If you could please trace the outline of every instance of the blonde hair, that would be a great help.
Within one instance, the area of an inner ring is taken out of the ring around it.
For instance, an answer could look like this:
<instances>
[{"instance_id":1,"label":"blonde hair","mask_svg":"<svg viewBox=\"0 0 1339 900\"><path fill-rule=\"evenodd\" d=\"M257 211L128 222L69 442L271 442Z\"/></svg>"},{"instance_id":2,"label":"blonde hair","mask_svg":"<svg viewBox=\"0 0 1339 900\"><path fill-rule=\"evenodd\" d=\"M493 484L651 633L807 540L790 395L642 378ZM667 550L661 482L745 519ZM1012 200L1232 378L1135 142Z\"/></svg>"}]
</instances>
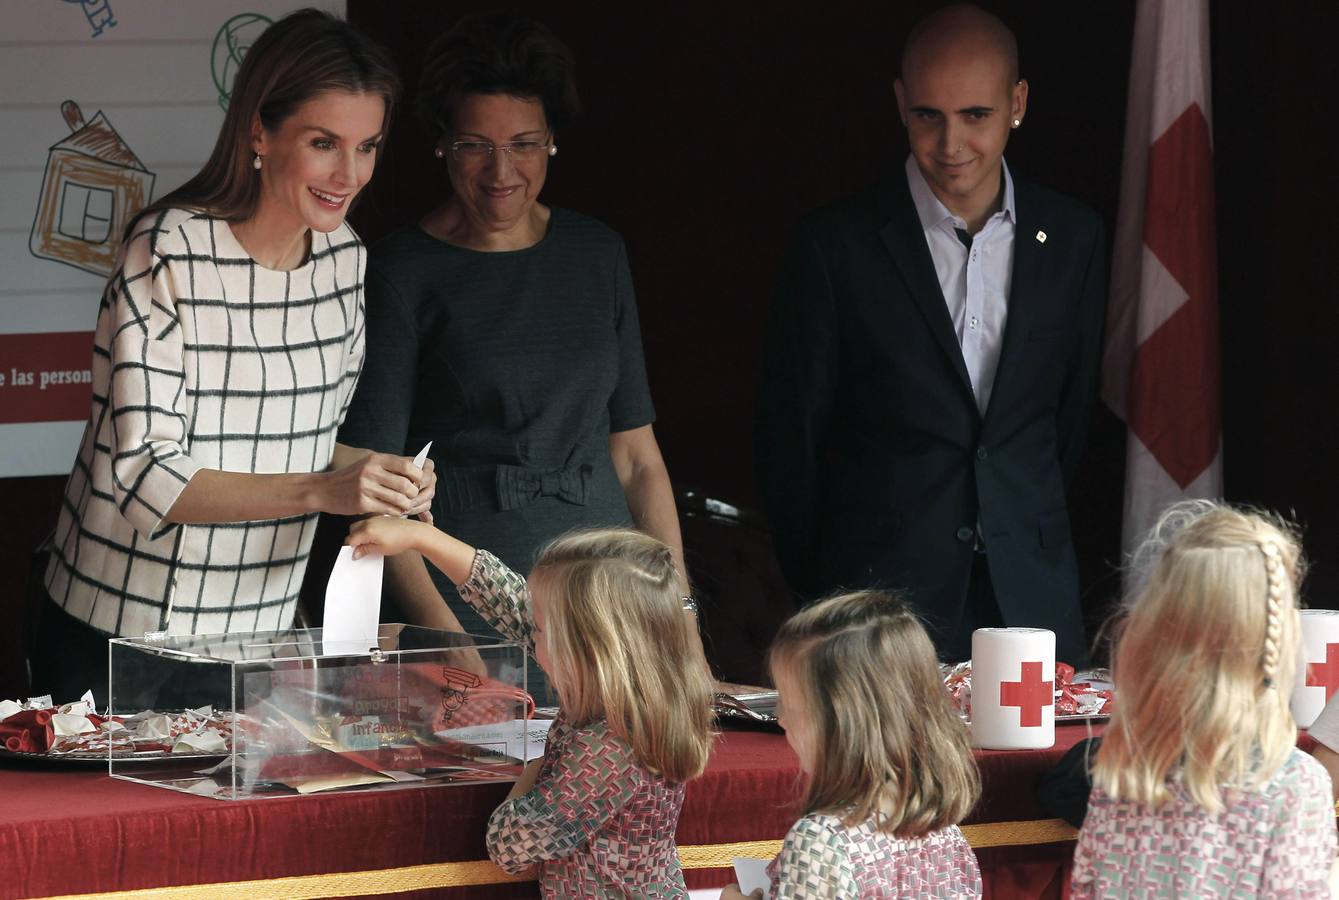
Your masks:
<instances>
[{"instance_id":1,"label":"blonde hair","mask_svg":"<svg viewBox=\"0 0 1339 900\"><path fill-rule=\"evenodd\" d=\"M1178 774L1193 801L1211 813L1222 810L1224 787L1249 788L1263 784L1279 769L1295 744L1295 724L1289 708L1289 693L1295 676L1300 635L1297 592L1305 568L1298 539L1291 526L1279 517L1207 501L1190 501L1173 505L1164 513L1134 558L1143 567L1116 644L1112 669L1119 703L1096 758L1093 782L1112 797L1157 807L1170 797L1168 779Z\"/></svg>"},{"instance_id":2,"label":"blonde hair","mask_svg":"<svg viewBox=\"0 0 1339 900\"><path fill-rule=\"evenodd\" d=\"M544 635L562 708L577 727L603 719L617 736L627 741L639 763L673 781L686 781L702 773L712 745L712 683L693 615L683 610L687 584L676 569L670 549L660 541L631 529L607 529L568 533L543 548L530 578L546 588Z\"/></svg>"},{"instance_id":3,"label":"blonde hair","mask_svg":"<svg viewBox=\"0 0 1339 900\"><path fill-rule=\"evenodd\" d=\"M830 597L798 613L783 625L769 653L773 676L783 671L798 690L812 733L813 766L802 802L804 816L816 812L841 815L850 827L878 816L878 828L900 837L916 837L959 822L973 808L980 791L979 775L970 748L967 728L952 709L939 672L934 647L921 622L897 596L879 591L863 591Z\"/></svg>"}]
</instances>

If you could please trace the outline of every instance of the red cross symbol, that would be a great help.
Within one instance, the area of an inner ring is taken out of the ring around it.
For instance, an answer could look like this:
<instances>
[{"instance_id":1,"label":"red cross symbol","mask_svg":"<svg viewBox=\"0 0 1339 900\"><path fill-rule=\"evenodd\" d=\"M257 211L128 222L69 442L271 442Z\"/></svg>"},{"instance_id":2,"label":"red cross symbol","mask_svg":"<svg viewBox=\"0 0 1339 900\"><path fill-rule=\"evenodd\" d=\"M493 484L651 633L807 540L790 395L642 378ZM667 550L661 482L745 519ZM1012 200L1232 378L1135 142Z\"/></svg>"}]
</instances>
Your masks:
<instances>
[{"instance_id":1,"label":"red cross symbol","mask_svg":"<svg viewBox=\"0 0 1339 900\"><path fill-rule=\"evenodd\" d=\"M1043 681L1041 677L1042 663L1038 662L1022 662L1021 667L1021 680L1017 682L1000 682L1000 705L1020 708L1020 726L1025 727L1033 727L1042 725L1042 708L1054 704L1054 692L1053 681L1049 680ZM1339 666L1334 671L1339 675Z\"/></svg>"},{"instance_id":2,"label":"red cross symbol","mask_svg":"<svg viewBox=\"0 0 1339 900\"><path fill-rule=\"evenodd\" d=\"M1307 670L1306 685L1314 687L1324 686L1327 704L1335 693L1339 691L1339 643L1326 643L1326 659L1324 663L1314 662L1307 662Z\"/></svg>"}]
</instances>

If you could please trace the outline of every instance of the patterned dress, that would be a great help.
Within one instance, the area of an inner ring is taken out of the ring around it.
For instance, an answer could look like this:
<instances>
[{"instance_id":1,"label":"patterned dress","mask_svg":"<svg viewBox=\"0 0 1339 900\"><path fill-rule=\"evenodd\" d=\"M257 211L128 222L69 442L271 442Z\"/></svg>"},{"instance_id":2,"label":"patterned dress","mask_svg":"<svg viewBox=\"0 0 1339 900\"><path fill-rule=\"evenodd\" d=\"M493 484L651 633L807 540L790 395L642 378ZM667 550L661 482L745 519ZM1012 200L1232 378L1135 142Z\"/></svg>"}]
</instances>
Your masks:
<instances>
[{"instance_id":1,"label":"patterned dress","mask_svg":"<svg viewBox=\"0 0 1339 900\"><path fill-rule=\"evenodd\" d=\"M836 815L812 814L797 821L788 832L781 851L769 866L772 900L794 898L844 900L884 898L979 898L983 891L977 859L957 825L948 827L918 838L904 839L876 830L873 821L849 828Z\"/></svg>"},{"instance_id":2,"label":"patterned dress","mask_svg":"<svg viewBox=\"0 0 1339 900\"><path fill-rule=\"evenodd\" d=\"M687 898L674 837L684 797L684 784L670 781L638 764L628 743L614 735L603 720L575 728L561 712L550 730L540 775L532 791L504 803L491 815L486 840L490 858L505 871L518 872L537 862L542 895L549 898L601 898L606 897ZM534 649L529 595L525 580L485 550L476 551L470 578L458 587L461 595L499 632Z\"/></svg>"},{"instance_id":3,"label":"patterned dress","mask_svg":"<svg viewBox=\"0 0 1339 900\"><path fill-rule=\"evenodd\" d=\"M1227 796L1225 810L1213 815L1194 803L1179 783L1171 783L1173 797L1156 810L1135 802L1118 802L1094 787L1075 854L1071 896L1077 900L1084 898L1329 898L1328 875L1336 853L1335 815L1329 777L1318 762L1294 749L1278 773L1257 791L1238 791Z\"/></svg>"}]
</instances>

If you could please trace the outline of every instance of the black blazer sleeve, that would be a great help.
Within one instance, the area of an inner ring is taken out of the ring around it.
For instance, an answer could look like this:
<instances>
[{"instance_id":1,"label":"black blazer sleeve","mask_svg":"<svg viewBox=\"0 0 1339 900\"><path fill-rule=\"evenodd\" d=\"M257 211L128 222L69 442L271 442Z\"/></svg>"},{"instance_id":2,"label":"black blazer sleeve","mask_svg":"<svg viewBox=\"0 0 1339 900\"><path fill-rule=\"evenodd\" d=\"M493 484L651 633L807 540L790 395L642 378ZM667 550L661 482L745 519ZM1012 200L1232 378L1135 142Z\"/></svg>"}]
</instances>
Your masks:
<instances>
[{"instance_id":1,"label":"black blazer sleeve","mask_svg":"<svg viewBox=\"0 0 1339 900\"><path fill-rule=\"evenodd\" d=\"M1057 415L1057 432L1062 475L1066 489L1072 485L1079 463L1098 386L1106 312L1107 284L1104 229L1094 215L1090 252L1079 298L1080 308L1079 322L1080 332L1061 395Z\"/></svg>"},{"instance_id":2,"label":"black blazer sleeve","mask_svg":"<svg viewBox=\"0 0 1339 900\"><path fill-rule=\"evenodd\" d=\"M828 266L813 228L802 226L783 266L772 312L763 368L755 435L760 488L772 527L778 556L792 589L811 597L814 580L815 523L818 504L817 464L832 405L838 371L839 325Z\"/></svg>"}]
</instances>

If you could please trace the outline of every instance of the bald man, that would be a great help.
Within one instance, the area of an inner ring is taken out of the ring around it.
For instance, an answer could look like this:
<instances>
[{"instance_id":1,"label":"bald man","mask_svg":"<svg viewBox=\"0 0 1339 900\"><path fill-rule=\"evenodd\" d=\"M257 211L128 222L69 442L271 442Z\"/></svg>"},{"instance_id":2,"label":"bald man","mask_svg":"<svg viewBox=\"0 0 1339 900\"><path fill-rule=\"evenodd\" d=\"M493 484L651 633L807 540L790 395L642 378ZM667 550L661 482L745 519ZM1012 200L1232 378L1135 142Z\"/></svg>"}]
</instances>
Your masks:
<instances>
[{"instance_id":1,"label":"bald man","mask_svg":"<svg viewBox=\"0 0 1339 900\"><path fill-rule=\"evenodd\" d=\"M973 6L953 6L920 21L908 37L894 93L912 152L889 182L809 216L800 226L776 299L758 421L759 468L780 557L794 588L811 599L836 590L878 586L900 590L925 619L945 660L967 659L974 628L995 625L1042 627L1056 631L1059 658L1078 664L1087 660L1066 497L1080 454L1096 389L1105 299L1104 237L1098 217L1080 203L1014 176L1003 156L1010 134L1027 120L1028 84L1019 78L1015 37L999 19Z\"/></svg>"}]
</instances>

